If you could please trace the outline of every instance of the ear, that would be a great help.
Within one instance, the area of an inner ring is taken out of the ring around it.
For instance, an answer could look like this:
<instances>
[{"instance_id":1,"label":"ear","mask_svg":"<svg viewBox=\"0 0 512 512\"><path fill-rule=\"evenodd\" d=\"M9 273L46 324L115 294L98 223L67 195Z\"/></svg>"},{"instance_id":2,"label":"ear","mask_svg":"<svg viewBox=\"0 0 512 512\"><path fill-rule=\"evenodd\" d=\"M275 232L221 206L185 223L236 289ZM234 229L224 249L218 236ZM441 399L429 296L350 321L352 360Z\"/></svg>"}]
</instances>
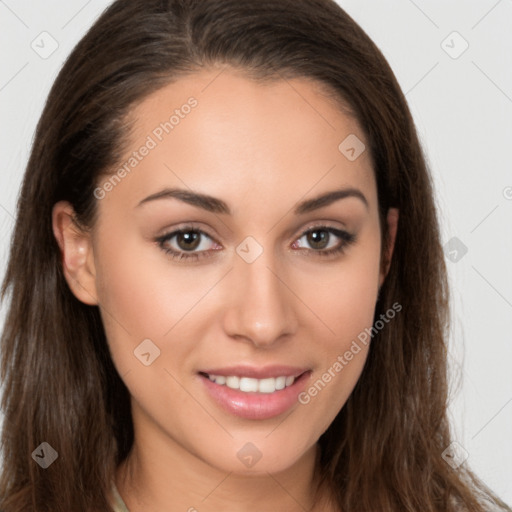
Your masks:
<instances>
[{"instance_id":1,"label":"ear","mask_svg":"<svg viewBox=\"0 0 512 512\"><path fill-rule=\"evenodd\" d=\"M387 221L389 236L388 244L386 248L384 248L383 254L381 262L381 267L379 279L379 288L381 287L388 273L390 267L395 244L399 214L399 210L396 208L388 208Z\"/></svg>"},{"instance_id":2,"label":"ear","mask_svg":"<svg viewBox=\"0 0 512 512\"><path fill-rule=\"evenodd\" d=\"M79 227L75 220L74 209L68 201L60 201L54 205L52 213L52 222L53 232L61 251L63 272L69 287L77 299L88 305L97 305L96 282L96 275L90 234Z\"/></svg>"}]
</instances>

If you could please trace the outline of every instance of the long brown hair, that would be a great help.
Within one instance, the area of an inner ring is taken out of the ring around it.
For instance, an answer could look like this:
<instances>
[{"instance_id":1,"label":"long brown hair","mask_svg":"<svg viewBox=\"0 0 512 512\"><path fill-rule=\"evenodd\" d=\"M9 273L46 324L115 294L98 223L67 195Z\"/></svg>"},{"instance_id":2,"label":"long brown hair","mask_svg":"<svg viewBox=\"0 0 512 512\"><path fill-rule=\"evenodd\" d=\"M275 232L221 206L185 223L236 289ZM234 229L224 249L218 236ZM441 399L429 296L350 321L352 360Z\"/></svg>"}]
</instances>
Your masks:
<instances>
[{"instance_id":1,"label":"long brown hair","mask_svg":"<svg viewBox=\"0 0 512 512\"><path fill-rule=\"evenodd\" d=\"M60 252L52 232L51 215L53 205L62 199L71 202L80 225L90 229L95 223L96 202L94 191L101 175L112 171L119 162L128 137L127 123L131 109L148 95L181 76L211 65L231 65L263 80L305 76L323 83L358 120L365 134L374 166L384 249L388 239L385 217L388 207L399 207L400 215L394 255L376 307L376 320L397 301L404 310L384 329L375 334L362 375L348 401L321 439L318 473L331 488L339 508L346 512L437 511L485 511L484 502L493 503L501 510L512 511L473 474L465 463L453 470L441 456L452 440L447 415L447 351L449 290L434 201L433 186L406 100L384 56L359 26L333 0L117 0L103 13L69 56L53 86L40 119L19 198L16 224L2 294L10 303L1 342L2 407L5 415L2 434L3 467L0 477L0 508L3 512L111 510L108 497L117 466L128 456L133 440L129 393L112 363L98 308L83 304L73 296L64 278ZM44 470L33 461L32 452L44 441L58 452L58 461Z\"/></svg>"}]
</instances>

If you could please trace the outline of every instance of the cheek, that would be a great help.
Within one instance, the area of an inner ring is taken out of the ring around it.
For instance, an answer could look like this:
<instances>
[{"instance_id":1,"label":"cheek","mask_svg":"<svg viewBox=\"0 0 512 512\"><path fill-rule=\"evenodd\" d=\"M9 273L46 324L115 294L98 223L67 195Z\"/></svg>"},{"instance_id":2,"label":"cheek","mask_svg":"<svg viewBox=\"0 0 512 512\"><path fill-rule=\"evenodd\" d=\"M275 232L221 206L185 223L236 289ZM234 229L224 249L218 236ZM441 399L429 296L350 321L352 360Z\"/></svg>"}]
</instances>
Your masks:
<instances>
[{"instance_id":1,"label":"cheek","mask_svg":"<svg viewBox=\"0 0 512 512\"><path fill-rule=\"evenodd\" d=\"M347 401L358 381L367 358L371 340L370 336L375 304L364 294L357 296L343 296L337 295L335 301L326 303L325 308L321 310L330 327L335 334L327 335L317 338L317 350L318 358L321 362L312 375L305 389L298 397L299 404L305 411L305 421L311 423L312 430L319 437L329 426Z\"/></svg>"},{"instance_id":2,"label":"cheek","mask_svg":"<svg viewBox=\"0 0 512 512\"><path fill-rule=\"evenodd\" d=\"M109 248L100 254L100 264L97 268L97 281L99 302L102 308L106 326L117 329L121 328L132 337L149 337L158 331L158 322L159 316L155 314L156 310L161 307L163 298L152 282L152 271L147 264L142 264L130 244L124 241L120 253L115 255ZM116 245L114 240L112 246Z\"/></svg>"},{"instance_id":3,"label":"cheek","mask_svg":"<svg viewBox=\"0 0 512 512\"><path fill-rule=\"evenodd\" d=\"M371 326L374 315L377 296L379 269L378 244L373 243L361 246L336 263L324 265L320 263L308 272L303 272L301 279L297 279L294 289L316 317L322 338L322 348L329 352L343 349L347 342L355 337L366 327Z\"/></svg>"},{"instance_id":4,"label":"cheek","mask_svg":"<svg viewBox=\"0 0 512 512\"><path fill-rule=\"evenodd\" d=\"M126 370L138 362L134 357L134 351L144 340L149 339L160 349L164 349L164 340L169 338L169 332L174 329L209 288L211 279L203 271L201 281L191 275L194 269L185 270L177 268L158 247L127 232L122 235L106 232L98 241L96 273L97 290L103 322L113 357L116 363ZM123 247L118 252L115 247Z\"/></svg>"},{"instance_id":5,"label":"cheek","mask_svg":"<svg viewBox=\"0 0 512 512\"><path fill-rule=\"evenodd\" d=\"M368 354L375 311L379 272L378 243L357 253L362 256L350 258L339 264L337 271L329 270L324 276L316 274L316 287L309 282L308 304L322 322L322 328L316 331L315 350L321 363L320 367L314 372L304 392L299 398L299 402L317 422L318 433L325 431L348 399L360 376Z\"/></svg>"}]
</instances>

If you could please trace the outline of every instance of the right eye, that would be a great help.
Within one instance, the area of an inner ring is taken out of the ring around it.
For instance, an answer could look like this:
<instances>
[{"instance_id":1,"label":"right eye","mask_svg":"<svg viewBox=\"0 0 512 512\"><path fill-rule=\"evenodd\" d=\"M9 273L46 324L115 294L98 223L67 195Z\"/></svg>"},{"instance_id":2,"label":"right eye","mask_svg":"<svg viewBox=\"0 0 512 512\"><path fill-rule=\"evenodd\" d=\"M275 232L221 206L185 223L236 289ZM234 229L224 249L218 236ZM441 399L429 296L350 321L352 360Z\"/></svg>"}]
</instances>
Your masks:
<instances>
[{"instance_id":1,"label":"right eye","mask_svg":"<svg viewBox=\"0 0 512 512\"><path fill-rule=\"evenodd\" d=\"M217 249L208 249L208 243L202 240L205 237L211 240L215 244L212 239L207 233L192 226L187 226L161 236L156 239L160 248L174 259L182 260L191 259L196 260L202 257L210 256L210 250L219 250Z\"/></svg>"}]
</instances>

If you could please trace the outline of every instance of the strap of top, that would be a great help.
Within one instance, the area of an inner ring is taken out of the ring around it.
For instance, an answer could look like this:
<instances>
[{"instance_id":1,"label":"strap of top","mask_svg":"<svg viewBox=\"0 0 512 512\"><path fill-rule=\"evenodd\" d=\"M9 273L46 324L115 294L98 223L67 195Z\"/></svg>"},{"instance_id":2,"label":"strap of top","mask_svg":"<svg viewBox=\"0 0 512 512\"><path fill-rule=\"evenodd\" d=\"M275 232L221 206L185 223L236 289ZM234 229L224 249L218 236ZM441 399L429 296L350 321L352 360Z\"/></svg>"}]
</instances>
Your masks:
<instances>
[{"instance_id":1,"label":"strap of top","mask_svg":"<svg viewBox=\"0 0 512 512\"><path fill-rule=\"evenodd\" d=\"M122 499L120 495L114 482L112 484L112 492L114 500L113 506L115 512L129 512L129 511L126 505Z\"/></svg>"}]
</instances>

